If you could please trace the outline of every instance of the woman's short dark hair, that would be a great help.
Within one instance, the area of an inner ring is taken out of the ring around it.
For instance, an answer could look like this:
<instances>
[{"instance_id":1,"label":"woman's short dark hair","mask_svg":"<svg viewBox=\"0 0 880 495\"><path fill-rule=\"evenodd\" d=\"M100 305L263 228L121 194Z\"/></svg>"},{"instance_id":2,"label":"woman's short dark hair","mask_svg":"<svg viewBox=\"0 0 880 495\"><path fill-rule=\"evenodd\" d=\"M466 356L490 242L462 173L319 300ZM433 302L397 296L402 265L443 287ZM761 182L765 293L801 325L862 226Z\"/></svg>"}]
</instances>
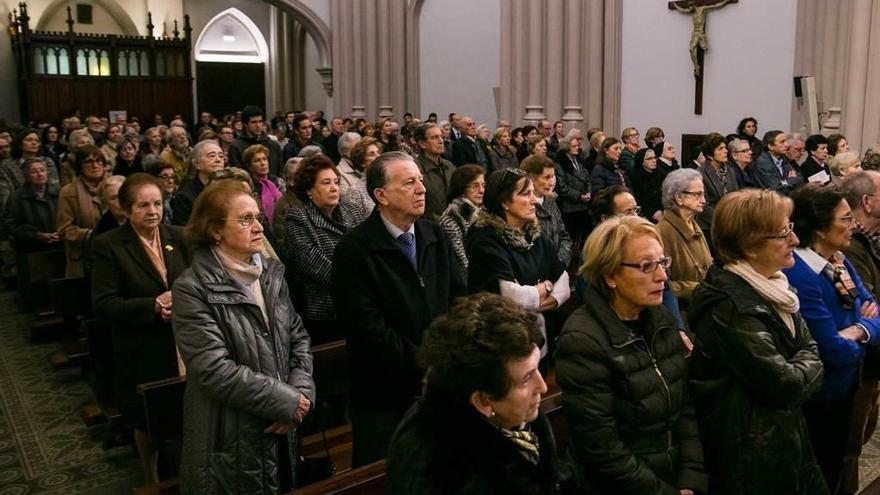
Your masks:
<instances>
[{"instance_id":1,"label":"woman's short dark hair","mask_svg":"<svg viewBox=\"0 0 880 495\"><path fill-rule=\"evenodd\" d=\"M233 199L241 195L251 196L241 181L222 180L209 183L196 199L190 218L185 228L186 238L191 245L196 248L202 248L216 244L214 234L223 228L229 207Z\"/></svg>"},{"instance_id":2,"label":"woman's short dark hair","mask_svg":"<svg viewBox=\"0 0 880 495\"><path fill-rule=\"evenodd\" d=\"M36 129L32 128L27 128L18 132L13 139L10 149L10 154L13 159L19 159L23 157L22 145L25 138L32 134L36 134L39 140L40 136L40 132Z\"/></svg>"},{"instance_id":3,"label":"woman's short dark hair","mask_svg":"<svg viewBox=\"0 0 880 495\"><path fill-rule=\"evenodd\" d=\"M162 190L157 180L152 175L142 172L138 172L127 177L121 186L118 192L118 200L123 210L130 213L135 201L136 194L144 187L151 185L155 186L161 194Z\"/></svg>"},{"instance_id":4,"label":"woman's short dark hair","mask_svg":"<svg viewBox=\"0 0 880 495\"><path fill-rule=\"evenodd\" d=\"M35 163L39 163L46 167L47 167L46 162L44 157L38 156L36 157L31 157L24 159L24 160L21 166L22 171L26 174L28 173L31 165Z\"/></svg>"},{"instance_id":5,"label":"woman's short dark hair","mask_svg":"<svg viewBox=\"0 0 880 495\"><path fill-rule=\"evenodd\" d=\"M551 159L546 156L536 155L531 155L523 160L520 164L519 168L534 177L538 176L544 173L544 170L548 168L555 168L555 164Z\"/></svg>"},{"instance_id":6,"label":"woman's short dark hair","mask_svg":"<svg viewBox=\"0 0 880 495\"><path fill-rule=\"evenodd\" d=\"M293 190L295 195L304 203L309 201L308 191L314 186L320 172L327 169L332 169L338 178L340 175L338 170L330 158L323 154L318 154L302 160L293 178Z\"/></svg>"},{"instance_id":7,"label":"woman's short dark hair","mask_svg":"<svg viewBox=\"0 0 880 495\"><path fill-rule=\"evenodd\" d=\"M718 133L711 133L706 136L703 142L701 148L702 153L707 160L711 161L714 154L715 149L722 145L726 144L722 135Z\"/></svg>"},{"instance_id":8,"label":"woman's short dark hair","mask_svg":"<svg viewBox=\"0 0 880 495\"><path fill-rule=\"evenodd\" d=\"M841 134L833 134L828 137L828 150L829 154L833 156L833 155L837 154L839 145L842 140L846 140L845 136Z\"/></svg>"},{"instance_id":9,"label":"woman's short dark hair","mask_svg":"<svg viewBox=\"0 0 880 495\"><path fill-rule=\"evenodd\" d=\"M741 120L737 126L736 131L738 135L743 135L746 125L750 122L754 123L757 128L758 122L754 117L746 117Z\"/></svg>"},{"instance_id":10,"label":"woman's short dark hair","mask_svg":"<svg viewBox=\"0 0 880 495\"><path fill-rule=\"evenodd\" d=\"M447 197L447 202L451 202L452 200L465 195L469 185L480 176L485 175L484 169L477 165L464 165L456 168L453 172L449 183L449 187Z\"/></svg>"},{"instance_id":11,"label":"woman's short dark hair","mask_svg":"<svg viewBox=\"0 0 880 495\"><path fill-rule=\"evenodd\" d=\"M828 229L834 221L834 211L841 202L845 200L845 194L838 186L831 184L824 186L814 183L809 183L798 188L790 195L794 203L794 208L791 220L794 224L794 232L800 240L802 246L808 247L812 245L816 237L816 232Z\"/></svg>"},{"instance_id":12,"label":"woman's short dark hair","mask_svg":"<svg viewBox=\"0 0 880 495\"><path fill-rule=\"evenodd\" d=\"M603 157L607 156L607 150L611 148L614 144L620 144L621 142L620 140L614 137L606 137L606 139L602 141L599 152L599 155Z\"/></svg>"},{"instance_id":13,"label":"woman's short dark hair","mask_svg":"<svg viewBox=\"0 0 880 495\"><path fill-rule=\"evenodd\" d=\"M805 142L805 150L809 153L817 150L821 144L829 145L829 140L824 135L820 134L815 134L808 137Z\"/></svg>"},{"instance_id":14,"label":"woman's short dark hair","mask_svg":"<svg viewBox=\"0 0 880 495\"><path fill-rule=\"evenodd\" d=\"M104 162L105 158L101 151L96 145L86 144L76 147L74 155L74 169L77 174L82 174L82 166L84 161L90 158L99 159Z\"/></svg>"},{"instance_id":15,"label":"woman's short dark hair","mask_svg":"<svg viewBox=\"0 0 880 495\"><path fill-rule=\"evenodd\" d=\"M486 188L484 198L484 206L487 211L503 219L505 218L503 204L512 200L514 195L523 191L532 181L528 174L521 170L513 168L506 168L492 173L487 180Z\"/></svg>"},{"instance_id":16,"label":"woman's short dark hair","mask_svg":"<svg viewBox=\"0 0 880 495\"><path fill-rule=\"evenodd\" d=\"M524 309L518 304L499 295L484 292L456 300L448 314L437 319L426 330L419 353L420 362L428 371L427 383L430 388L439 391L459 404L467 404L473 392L482 392L492 400L499 400L507 396L512 384L506 365L510 362L526 358L543 345L544 339L537 325L536 315Z\"/></svg>"},{"instance_id":17,"label":"woman's short dark hair","mask_svg":"<svg viewBox=\"0 0 880 495\"><path fill-rule=\"evenodd\" d=\"M350 158L355 169L362 169L363 165L369 146L373 145L376 146L380 154L383 152L383 147L380 141L375 138L370 136L367 136L362 138L355 144L350 153Z\"/></svg>"}]
</instances>

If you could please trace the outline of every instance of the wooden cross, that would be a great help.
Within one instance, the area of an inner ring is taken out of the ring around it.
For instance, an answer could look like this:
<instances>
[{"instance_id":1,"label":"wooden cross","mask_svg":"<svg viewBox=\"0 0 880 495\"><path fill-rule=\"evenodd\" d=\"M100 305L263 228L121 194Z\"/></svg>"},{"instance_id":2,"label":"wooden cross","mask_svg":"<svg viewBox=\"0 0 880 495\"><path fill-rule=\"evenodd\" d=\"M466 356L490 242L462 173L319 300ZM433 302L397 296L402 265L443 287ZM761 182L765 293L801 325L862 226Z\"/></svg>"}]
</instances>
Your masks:
<instances>
[{"instance_id":1,"label":"wooden cross","mask_svg":"<svg viewBox=\"0 0 880 495\"><path fill-rule=\"evenodd\" d=\"M705 52L708 48L706 33L706 17L708 11L720 8L727 4L738 3L738 0L683 0L668 2L668 9L691 15L693 23L693 29L689 45L689 51L694 69L695 87L695 103L694 112L698 115L702 114L703 81Z\"/></svg>"}]
</instances>

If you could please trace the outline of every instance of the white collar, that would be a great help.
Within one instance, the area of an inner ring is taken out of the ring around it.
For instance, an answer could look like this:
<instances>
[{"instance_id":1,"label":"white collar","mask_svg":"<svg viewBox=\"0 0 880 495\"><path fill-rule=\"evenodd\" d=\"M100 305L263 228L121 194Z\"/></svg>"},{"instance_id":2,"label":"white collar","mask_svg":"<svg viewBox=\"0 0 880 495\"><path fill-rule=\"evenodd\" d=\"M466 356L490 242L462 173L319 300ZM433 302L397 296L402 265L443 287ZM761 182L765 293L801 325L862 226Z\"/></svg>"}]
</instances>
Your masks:
<instances>
[{"instance_id":1,"label":"white collar","mask_svg":"<svg viewBox=\"0 0 880 495\"><path fill-rule=\"evenodd\" d=\"M405 232L389 221L380 211L380 217L390 235L395 239ZM407 231L415 236L414 227L415 222L413 222L410 227Z\"/></svg>"},{"instance_id":2,"label":"white collar","mask_svg":"<svg viewBox=\"0 0 880 495\"><path fill-rule=\"evenodd\" d=\"M795 248L794 251L815 274L821 274L822 272L829 263L830 262L810 248Z\"/></svg>"}]
</instances>

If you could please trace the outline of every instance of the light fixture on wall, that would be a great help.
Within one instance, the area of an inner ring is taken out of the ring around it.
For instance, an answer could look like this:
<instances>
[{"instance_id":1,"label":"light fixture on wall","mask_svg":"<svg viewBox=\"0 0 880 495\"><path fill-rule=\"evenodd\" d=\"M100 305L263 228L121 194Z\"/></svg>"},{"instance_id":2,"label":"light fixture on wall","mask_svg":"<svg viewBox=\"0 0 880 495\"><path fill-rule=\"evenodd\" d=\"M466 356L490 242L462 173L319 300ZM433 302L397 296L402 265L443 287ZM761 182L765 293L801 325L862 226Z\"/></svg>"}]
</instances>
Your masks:
<instances>
[{"instance_id":1,"label":"light fixture on wall","mask_svg":"<svg viewBox=\"0 0 880 495\"><path fill-rule=\"evenodd\" d=\"M235 36L227 32L222 37L222 41L230 43L235 42L236 39Z\"/></svg>"}]
</instances>

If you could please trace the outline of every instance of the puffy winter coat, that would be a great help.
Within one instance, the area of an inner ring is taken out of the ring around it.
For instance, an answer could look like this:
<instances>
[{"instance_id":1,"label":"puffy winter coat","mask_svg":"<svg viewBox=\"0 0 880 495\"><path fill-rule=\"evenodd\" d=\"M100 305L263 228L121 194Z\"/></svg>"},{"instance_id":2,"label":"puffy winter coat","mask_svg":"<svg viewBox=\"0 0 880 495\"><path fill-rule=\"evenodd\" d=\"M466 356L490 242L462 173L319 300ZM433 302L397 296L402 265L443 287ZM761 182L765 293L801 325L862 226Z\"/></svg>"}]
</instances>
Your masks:
<instances>
[{"instance_id":1,"label":"puffy winter coat","mask_svg":"<svg viewBox=\"0 0 880 495\"><path fill-rule=\"evenodd\" d=\"M293 309L283 276L284 266L274 260L264 260L260 282L269 322L268 328L251 291L229 274L210 250L202 249L195 253L193 264L173 285L173 327L178 346L187 368L188 379L184 402L184 432L181 467L181 485L184 493L209 494L228 493L277 495L279 489L278 436L263 431L274 422L291 422L302 393L314 404L315 396L309 338L300 318ZM286 439L291 459L295 458L295 431L291 430Z\"/></svg>"}]
</instances>

